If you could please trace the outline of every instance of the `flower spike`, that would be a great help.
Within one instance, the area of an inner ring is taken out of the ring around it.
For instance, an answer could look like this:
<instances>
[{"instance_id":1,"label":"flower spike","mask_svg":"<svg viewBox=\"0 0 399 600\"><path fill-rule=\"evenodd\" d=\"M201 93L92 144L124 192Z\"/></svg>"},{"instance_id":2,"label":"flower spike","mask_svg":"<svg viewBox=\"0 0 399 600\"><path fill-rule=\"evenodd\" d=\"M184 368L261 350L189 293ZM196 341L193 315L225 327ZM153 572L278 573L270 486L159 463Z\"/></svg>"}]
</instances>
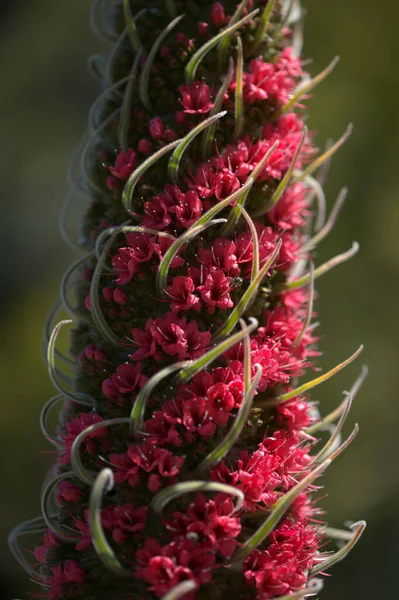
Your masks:
<instances>
[{"instance_id":1,"label":"flower spike","mask_svg":"<svg viewBox=\"0 0 399 600\"><path fill-rule=\"evenodd\" d=\"M50 377L57 394L43 405L39 425L56 458L42 495L42 517L24 524L9 537L15 558L42 589L40 595L51 600L113 598L117 600L221 600L233 589L238 599L301 600L319 593L323 581L312 576L336 563L356 540L356 534L320 523L313 496L319 488L318 477L356 438L358 426L342 441L342 432L352 401L366 374L364 369L341 405L325 417L307 393L350 363L361 350L325 374L305 375L317 365L319 338L315 336L314 287L318 277L357 253L358 245L315 268L313 250L331 231L345 197L342 191L327 220L323 186L331 159L350 132L317 155L313 132L305 128L308 93L332 71L337 59L313 79L304 72L300 0L156 0L94 0L91 15L93 29L111 44L106 58L93 56L90 71L101 83L101 95L90 107L87 132L75 150L68 168L69 191L60 219L61 235L80 256L62 278L60 296L47 319L43 335ZM18 541L25 534L42 540L32 553L41 567L29 563ZM67 312L74 318L69 346L57 348L57 336ZM348 544L342 553L321 554L326 537ZM74 212L79 203L85 213L78 230ZM317 431L328 432L318 447Z\"/></svg>"}]
</instances>

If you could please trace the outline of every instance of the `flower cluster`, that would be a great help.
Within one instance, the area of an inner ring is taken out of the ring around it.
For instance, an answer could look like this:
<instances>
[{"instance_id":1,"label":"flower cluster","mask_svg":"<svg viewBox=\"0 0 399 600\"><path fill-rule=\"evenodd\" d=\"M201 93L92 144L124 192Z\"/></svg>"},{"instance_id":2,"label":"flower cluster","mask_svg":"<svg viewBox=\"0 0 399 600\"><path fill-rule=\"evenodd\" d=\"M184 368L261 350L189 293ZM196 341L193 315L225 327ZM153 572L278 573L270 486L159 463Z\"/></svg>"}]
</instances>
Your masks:
<instances>
[{"instance_id":1,"label":"flower cluster","mask_svg":"<svg viewBox=\"0 0 399 600\"><path fill-rule=\"evenodd\" d=\"M110 96L93 111L98 127L94 142L82 161L93 195L82 226L88 258L79 263L77 291L81 319L73 333L72 355L77 359L73 392L66 402L54 441L58 454L57 471L45 494L44 509L48 514L52 489L58 514L45 518L49 527L34 554L39 566L36 577L50 600L102 597L156 599L172 591L185 600L223 598L234 584L237 600L271 600L303 589L319 562L322 537L317 524L313 482L322 470L312 452L315 440L306 429L315 421L315 411L306 396L296 391L297 379L316 364L318 339L311 324L313 291L304 286L312 275L295 280L299 266L309 260L308 239L311 226L313 189L308 181L316 151L304 124L303 106L290 101L304 75L301 59L294 53L291 28L283 21L281 2L249 1L162 2L155 10L140 10L133 24L128 2L112 2L109 28L120 39L106 66ZM250 544L261 523L273 515L284 500L286 509L266 537ZM187 3L187 12L167 26L169 13ZM238 560L242 569L230 568Z\"/></svg>"}]
</instances>

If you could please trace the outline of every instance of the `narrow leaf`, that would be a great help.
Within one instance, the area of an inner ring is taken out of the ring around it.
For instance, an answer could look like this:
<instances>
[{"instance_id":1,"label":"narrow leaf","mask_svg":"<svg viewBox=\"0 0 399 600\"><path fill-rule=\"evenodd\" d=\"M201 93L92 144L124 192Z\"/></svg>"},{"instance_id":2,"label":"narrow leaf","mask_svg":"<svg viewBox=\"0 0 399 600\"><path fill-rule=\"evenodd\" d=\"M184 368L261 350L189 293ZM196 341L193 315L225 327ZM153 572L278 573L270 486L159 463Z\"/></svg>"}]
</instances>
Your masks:
<instances>
[{"instance_id":1,"label":"narrow leaf","mask_svg":"<svg viewBox=\"0 0 399 600\"><path fill-rule=\"evenodd\" d=\"M322 462L323 459L328 457L330 453L332 453L336 447L337 440L339 440L341 432L345 422L349 414L351 408L352 402L352 398L349 394L345 400L343 410L339 420L331 436L327 442L317 455L313 459L311 464L315 463Z\"/></svg>"},{"instance_id":2,"label":"narrow leaf","mask_svg":"<svg viewBox=\"0 0 399 600\"><path fill-rule=\"evenodd\" d=\"M36 535L45 533L46 529L46 524L42 516L40 516L21 523L12 529L8 537L8 544L11 552L16 560L20 565L28 574L32 578L35 580L40 580L41 578L40 574L33 568L25 557L23 552L19 544L19 538L26 535Z\"/></svg>"},{"instance_id":3,"label":"narrow leaf","mask_svg":"<svg viewBox=\"0 0 399 600\"><path fill-rule=\"evenodd\" d=\"M251 55L255 54L265 38L268 26L273 9L275 4L275 0L269 0L262 14L255 36L250 52Z\"/></svg>"},{"instance_id":4,"label":"narrow leaf","mask_svg":"<svg viewBox=\"0 0 399 600\"><path fill-rule=\"evenodd\" d=\"M174 0L165 0L165 6L167 11L170 18L173 19L177 16L177 11Z\"/></svg>"},{"instance_id":5,"label":"narrow leaf","mask_svg":"<svg viewBox=\"0 0 399 600\"><path fill-rule=\"evenodd\" d=\"M176 485L169 486L158 492L151 502L151 507L156 513L161 514L169 502L184 495L184 494L198 492L212 492L229 494L235 496L237 499L233 514L237 512L241 509L244 499L244 493L239 489L229 485L217 482L199 481L188 481L175 484Z\"/></svg>"},{"instance_id":6,"label":"narrow leaf","mask_svg":"<svg viewBox=\"0 0 399 600\"><path fill-rule=\"evenodd\" d=\"M234 115L235 120L234 131L234 139L237 140L240 136L242 132L244 117L243 85L243 66L244 68L243 51L242 42L240 37L237 38L237 55L236 78L235 100Z\"/></svg>"},{"instance_id":7,"label":"narrow leaf","mask_svg":"<svg viewBox=\"0 0 399 600\"><path fill-rule=\"evenodd\" d=\"M133 91L137 78L137 74L142 54L142 50L139 50L134 60L130 78L126 85L123 100L119 122L117 136L119 144L119 147L126 151L128 150L128 136L131 116Z\"/></svg>"},{"instance_id":8,"label":"narrow leaf","mask_svg":"<svg viewBox=\"0 0 399 600\"><path fill-rule=\"evenodd\" d=\"M293 351L297 348L300 343L310 324L312 316L313 311L314 297L314 266L311 260L309 275L310 273L309 288L309 294L306 315L302 327L295 340L293 346Z\"/></svg>"},{"instance_id":9,"label":"narrow leaf","mask_svg":"<svg viewBox=\"0 0 399 600\"><path fill-rule=\"evenodd\" d=\"M267 402L271 404L279 404L287 401L301 394L305 393L311 389L323 383L340 371L353 362L360 354L365 346L361 345L356 352L347 359L329 371L310 381L303 384L294 390L290 391Z\"/></svg>"},{"instance_id":10,"label":"narrow leaf","mask_svg":"<svg viewBox=\"0 0 399 600\"><path fill-rule=\"evenodd\" d=\"M239 437L246 423L247 423L251 408L254 395L262 375L262 367L259 365L255 365L256 373L254 378L251 384L248 388L243 398L242 403L231 428L220 444L202 461L198 468L198 472L203 473L221 461L227 454Z\"/></svg>"},{"instance_id":11,"label":"narrow leaf","mask_svg":"<svg viewBox=\"0 0 399 600\"><path fill-rule=\"evenodd\" d=\"M190 143L194 140L197 135L220 119L226 115L227 111L223 111L215 115L212 115L203 121L202 121L187 134L180 142L170 158L168 165L168 177L175 182L179 180L179 166L183 155Z\"/></svg>"},{"instance_id":12,"label":"narrow leaf","mask_svg":"<svg viewBox=\"0 0 399 600\"><path fill-rule=\"evenodd\" d=\"M196 590L197 586L196 582L192 580L184 580L171 589L161 600L180 600L184 596L190 592Z\"/></svg>"},{"instance_id":13,"label":"narrow leaf","mask_svg":"<svg viewBox=\"0 0 399 600\"><path fill-rule=\"evenodd\" d=\"M112 35L104 26L105 19L104 18L104 0L93 0L89 14L89 23L92 30L95 34L99 38L106 42L115 42L115 35Z\"/></svg>"},{"instance_id":14,"label":"narrow leaf","mask_svg":"<svg viewBox=\"0 0 399 600\"><path fill-rule=\"evenodd\" d=\"M226 225L222 231L222 235L229 235L234 229L241 215L241 209L245 204L246 200L251 189L257 178L265 166L270 157L279 144L278 139L266 153L262 159L253 170L244 187L241 188L241 192L231 212Z\"/></svg>"},{"instance_id":15,"label":"narrow leaf","mask_svg":"<svg viewBox=\"0 0 399 600\"><path fill-rule=\"evenodd\" d=\"M79 393L68 391L62 386L56 373L55 360L55 354L54 350L58 334L60 330L64 325L71 324L73 320L62 320L55 326L50 338L47 351L47 361L49 376L54 387L64 396L71 399L79 404L93 408L96 403L94 398L85 393Z\"/></svg>"},{"instance_id":16,"label":"narrow leaf","mask_svg":"<svg viewBox=\"0 0 399 600\"><path fill-rule=\"evenodd\" d=\"M148 55L145 65L142 71L139 83L139 93L141 102L150 113L152 109L149 97L149 79L154 60L161 44L175 26L183 19L184 15L179 15L169 23L155 40Z\"/></svg>"},{"instance_id":17,"label":"narrow leaf","mask_svg":"<svg viewBox=\"0 0 399 600\"><path fill-rule=\"evenodd\" d=\"M94 252L92 252L80 258L71 265L63 275L60 286L60 297L63 306L70 315L78 320L82 320L86 321L90 320L90 316L88 312L79 311L74 307L71 304L68 298L68 294L70 286L70 280L82 267L86 263L94 257Z\"/></svg>"},{"instance_id":18,"label":"narrow leaf","mask_svg":"<svg viewBox=\"0 0 399 600\"><path fill-rule=\"evenodd\" d=\"M256 295L258 289L267 273L275 261L280 251L282 243L281 238L276 245L276 247L260 270L255 278L244 293L231 313L224 323L216 332L214 336L214 341L222 339L232 331L241 317L249 307Z\"/></svg>"},{"instance_id":19,"label":"narrow leaf","mask_svg":"<svg viewBox=\"0 0 399 600\"><path fill-rule=\"evenodd\" d=\"M73 443L71 449L71 465L76 476L84 483L90 486L95 482L97 474L87 471L84 467L81 459L80 448L83 442L88 435L98 430L106 428L111 426L125 424L129 424L131 420L127 417L123 418L115 418L101 421L93 424L87 427L77 435Z\"/></svg>"},{"instance_id":20,"label":"narrow leaf","mask_svg":"<svg viewBox=\"0 0 399 600\"><path fill-rule=\"evenodd\" d=\"M351 249L341 254L336 256L314 270L314 280L328 272L333 268L345 262L357 254L360 245L356 242L353 242ZM293 281L282 284L278 284L273 292L275 295L296 289L298 289L308 284L311 278L310 272L305 274L305 275Z\"/></svg>"},{"instance_id":21,"label":"narrow leaf","mask_svg":"<svg viewBox=\"0 0 399 600\"><path fill-rule=\"evenodd\" d=\"M205 223L199 224L199 221L188 229L181 235L174 242L165 253L159 266L157 273L156 284L158 292L162 295L164 295L164 290L166 289L169 270L174 258L183 246L187 244L198 235L210 227L226 222L226 219L216 219L214 220L209 220Z\"/></svg>"},{"instance_id":22,"label":"narrow leaf","mask_svg":"<svg viewBox=\"0 0 399 600\"><path fill-rule=\"evenodd\" d=\"M346 557L358 541L363 533L366 527L366 521L360 521L351 526L351 528L354 532L351 539L342 549L338 551L328 558L324 560L318 565L313 567L310 571L310 575L314 575L321 572L324 572L329 569L341 560Z\"/></svg>"},{"instance_id":23,"label":"narrow leaf","mask_svg":"<svg viewBox=\"0 0 399 600\"><path fill-rule=\"evenodd\" d=\"M159 237L164 237L175 240L176 238L171 234L153 229L140 226L121 225L123 226L110 227L102 231L98 236L96 240L95 249L95 253L97 260L100 260L103 250L101 247L105 240L111 236L122 233L142 233Z\"/></svg>"},{"instance_id":24,"label":"narrow leaf","mask_svg":"<svg viewBox=\"0 0 399 600\"><path fill-rule=\"evenodd\" d=\"M121 111L121 108L119 107L103 121L99 127L89 138L82 152L80 160L80 165L82 176L92 190L97 193L103 196L105 191L97 182L92 179L89 173L89 169L87 163L87 157L92 154L93 147L96 142L99 135L103 133L107 126L114 122Z\"/></svg>"},{"instance_id":25,"label":"narrow leaf","mask_svg":"<svg viewBox=\"0 0 399 600\"><path fill-rule=\"evenodd\" d=\"M130 176L125 185L122 195L122 202L125 209L129 214L130 216L134 216L133 209L133 193L138 181L150 167L152 167L158 160L164 156L179 144L183 140L179 139L172 142L161 148L144 161Z\"/></svg>"},{"instance_id":26,"label":"narrow leaf","mask_svg":"<svg viewBox=\"0 0 399 600\"><path fill-rule=\"evenodd\" d=\"M282 180L280 182L272 197L269 201L264 208L256 212L254 216L257 217L262 216L272 209L277 203L286 190L291 180L292 175L298 160L299 155L304 143L307 136L308 130L305 125L302 137L294 154L290 165Z\"/></svg>"},{"instance_id":27,"label":"narrow leaf","mask_svg":"<svg viewBox=\"0 0 399 600\"><path fill-rule=\"evenodd\" d=\"M118 348L127 346L127 344L116 335L111 327L106 320L101 310L99 298L99 284L109 252L115 240L115 234L106 243L100 259L97 264L92 276L90 287L90 305L92 318L95 326L103 338L110 344Z\"/></svg>"},{"instance_id":28,"label":"narrow leaf","mask_svg":"<svg viewBox=\"0 0 399 600\"><path fill-rule=\"evenodd\" d=\"M128 33L125 27L120 34L109 55L108 58L105 71L105 81L107 85L111 86L115 83L113 78L116 63L121 54L123 47L128 36Z\"/></svg>"},{"instance_id":29,"label":"narrow leaf","mask_svg":"<svg viewBox=\"0 0 399 600\"><path fill-rule=\"evenodd\" d=\"M230 56L228 72L216 97L214 105L209 116L213 116L220 112L224 99L225 94L231 82L234 71L234 61ZM205 130L202 136L201 147L202 149L201 154L204 159L209 155L214 138L217 124L215 121Z\"/></svg>"},{"instance_id":30,"label":"narrow leaf","mask_svg":"<svg viewBox=\"0 0 399 600\"><path fill-rule=\"evenodd\" d=\"M63 443L54 439L50 434L48 430L47 422L48 416L53 407L61 401L65 399L64 395L58 394L47 401L43 407L40 414L40 426L43 436L52 444L58 448L63 448Z\"/></svg>"},{"instance_id":31,"label":"narrow leaf","mask_svg":"<svg viewBox=\"0 0 399 600\"><path fill-rule=\"evenodd\" d=\"M307 587L304 588L292 593L280 597L276 597L275 600L300 600L305 597L315 595L319 593L323 588L324 584L321 579L313 579L307 582Z\"/></svg>"},{"instance_id":32,"label":"narrow leaf","mask_svg":"<svg viewBox=\"0 0 399 600\"><path fill-rule=\"evenodd\" d=\"M118 90L121 86L129 82L132 78L132 74L127 76L120 79L111 86L107 87L95 101L92 105L89 111L88 120L89 129L90 133L95 132L101 124L101 122L98 122L98 115L102 112L103 104L106 100L110 99L113 94L117 95L119 100L123 100L124 94Z\"/></svg>"},{"instance_id":33,"label":"narrow leaf","mask_svg":"<svg viewBox=\"0 0 399 600\"><path fill-rule=\"evenodd\" d=\"M260 10L256 9L234 24L224 29L203 45L199 49L192 57L187 65L185 70L187 83L191 83L194 79L199 65L208 52L227 36L229 36L254 18L254 17Z\"/></svg>"},{"instance_id":34,"label":"narrow leaf","mask_svg":"<svg viewBox=\"0 0 399 600\"><path fill-rule=\"evenodd\" d=\"M71 249L80 253L83 249L82 245L77 242L73 240L68 231L68 225L69 213L71 206L73 200L78 192L77 184L73 184L69 190L67 195L62 205L60 214L59 223L59 231L63 240Z\"/></svg>"},{"instance_id":35,"label":"narrow leaf","mask_svg":"<svg viewBox=\"0 0 399 600\"><path fill-rule=\"evenodd\" d=\"M319 230L317 234L308 241L305 245L303 249L307 251L314 249L330 232L333 228L335 224L337 218L347 197L348 190L347 188L343 188L338 196L336 201L332 209L329 217L327 221L324 226Z\"/></svg>"},{"instance_id":36,"label":"narrow leaf","mask_svg":"<svg viewBox=\"0 0 399 600\"><path fill-rule=\"evenodd\" d=\"M347 141L350 136L352 132L353 127L351 123L342 137L323 154L317 158L302 172L295 177L294 182L302 181L306 176L310 175L317 169L327 160L334 154L335 154L342 145Z\"/></svg>"},{"instance_id":37,"label":"narrow leaf","mask_svg":"<svg viewBox=\"0 0 399 600\"><path fill-rule=\"evenodd\" d=\"M219 44L218 49L218 59L219 67L223 65L226 59L230 44L232 40L233 35L231 34L224 37ZM228 27L233 25L240 19L243 12L250 0L242 0L236 9L234 13L229 22Z\"/></svg>"},{"instance_id":38,"label":"narrow leaf","mask_svg":"<svg viewBox=\"0 0 399 600\"><path fill-rule=\"evenodd\" d=\"M44 521L45 521L48 528L58 537L67 543L72 543L78 541L81 537L78 531L69 528L67 530L75 533L67 533L65 529L61 527L53 521L53 517L50 516L48 512L48 501L53 491L60 482L74 476L73 471L68 471L53 478L46 486L41 499L41 509Z\"/></svg>"},{"instance_id":39,"label":"narrow leaf","mask_svg":"<svg viewBox=\"0 0 399 600\"><path fill-rule=\"evenodd\" d=\"M130 40L132 47L136 53L140 53L142 50L142 46L133 14L131 10L130 4L130 0L123 0L123 4L124 16L127 30Z\"/></svg>"},{"instance_id":40,"label":"narrow leaf","mask_svg":"<svg viewBox=\"0 0 399 600\"><path fill-rule=\"evenodd\" d=\"M246 221L252 236L253 250L253 254L251 276L251 282L255 281L259 271L259 240L254 221L252 219L249 214L243 206L239 206L239 208L244 217Z\"/></svg>"},{"instance_id":41,"label":"narrow leaf","mask_svg":"<svg viewBox=\"0 0 399 600\"><path fill-rule=\"evenodd\" d=\"M101 520L101 504L104 493L113 490L114 481L113 472L109 469L105 467L99 474L95 482L90 496L89 509L89 524L94 548L102 562L107 568L118 576L127 577L131 579L133 575L132 571L127 570L122 567L114 552L108 542L103 531Z\"/></svg>"},{"instance_id":42,"label":"narrow leaf","mask_svg":"<svg viewBox=\"0 0 399 600\"><path fill-rule=\"evenodd\" d=\"M325 221L326 211L326 200L324 191L318 180L309 175L302 181L312 190L312 194L310 195L309 204L312 200L315 195L317 202L316 222L315 225L315 230L318 231L323 227Z\"/></svg>"},{"instance_id":43,"label":"narrow leaf","mask_svg":"<svg viewBox=\"0 0 399 600\"><path fill-rule=\"evenodd\" d=\"M283 114L289 111L303 95L307 94L311 91L320 83L326 79L331 72L332 72L339 61L339 56L336 56L326 68L320 73L312 79L308 81L302 83L298 86L290 100L278 111L274 117L274 120L278 118Z\"/></svg>"}]
</instances>

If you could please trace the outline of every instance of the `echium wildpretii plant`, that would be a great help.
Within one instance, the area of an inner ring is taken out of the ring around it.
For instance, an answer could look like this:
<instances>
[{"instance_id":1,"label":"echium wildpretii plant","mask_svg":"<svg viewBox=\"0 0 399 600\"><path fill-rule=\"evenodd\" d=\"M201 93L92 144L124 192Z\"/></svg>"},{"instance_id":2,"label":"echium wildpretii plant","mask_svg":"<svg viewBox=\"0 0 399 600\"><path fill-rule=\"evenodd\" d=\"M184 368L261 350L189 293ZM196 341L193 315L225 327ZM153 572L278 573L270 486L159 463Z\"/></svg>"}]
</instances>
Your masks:
<instances>
[{"instance_id":1,"label":"echium wildpretii plant","mask_svg":"<svg viewBox=\"0 0 399 600\"><path fill-rule=\"evenodd\" d=\"M309 399L308 391L350 363L361 350L327 373L300 384L297 379L314 367L319 354L313 321L314 279L355 254L357 246L314 269L311 252L332 228L346 193L342 192L326 221L322 184L328 160L350 133L318 155L304 121L304 102L314 86L333 69L335 61L313 80L303 71L299 2L278 0L224 0L100 0L93 3L92 20L97 32L113 44L107 61L95 56L90 63L104 90L90 112L88 136L71 168L72 194L85 193L90 199L78 247L85 253L67 272L61 286L62 304L73 319L72 344L68 357L54 348L61 321L48 336L48 362L51 379L59 392L43 409L41 424L46 437L56 448L58 458L42 497L43 516L17 527L10 536L13 552L43 591L37 596L50 599L127 600L224 600L230 595L236 600L294 599L316 594L322 587L318 577L347 554L364 530L364 521L345 531L327 528L315 496L319 477L355 436L357 429L342 443L339 435L365 371L337 409L323 419ZM42 533L44 542L34 550L35 560L28 562L17 544L20 535ZM63 402L58 428L50 432L46 417ZM327 431L329 439L317 447L317 433ZM73 378L66 377L62 364L73 366ZM337 550L326 546L331 538L341 540ZM48 319L50 328L61 303Z\"/></svg>"}]
</instances>

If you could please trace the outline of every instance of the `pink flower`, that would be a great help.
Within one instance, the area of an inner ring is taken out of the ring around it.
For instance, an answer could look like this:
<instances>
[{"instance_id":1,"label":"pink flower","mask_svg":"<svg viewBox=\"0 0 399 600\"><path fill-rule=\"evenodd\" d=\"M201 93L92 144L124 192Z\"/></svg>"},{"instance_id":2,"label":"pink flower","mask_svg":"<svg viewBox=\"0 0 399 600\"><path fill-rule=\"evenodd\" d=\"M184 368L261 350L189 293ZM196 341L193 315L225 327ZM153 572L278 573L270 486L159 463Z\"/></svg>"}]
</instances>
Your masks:
<instances>
[{"instance_id":1,"label":"pink flower","mask_svg":"<svg viewBox=\"0 0 399 600\"><path fill-rule=\"evenodd\" d=\"M179 87L179 91L182 97L180 101L184 108L184 112L190 114L205 114L211 111L214 105L214 104L211 100L211 88L206 84L199 81L195 81L188 85L183 85Z\"/></svg>"}]
</instances>

